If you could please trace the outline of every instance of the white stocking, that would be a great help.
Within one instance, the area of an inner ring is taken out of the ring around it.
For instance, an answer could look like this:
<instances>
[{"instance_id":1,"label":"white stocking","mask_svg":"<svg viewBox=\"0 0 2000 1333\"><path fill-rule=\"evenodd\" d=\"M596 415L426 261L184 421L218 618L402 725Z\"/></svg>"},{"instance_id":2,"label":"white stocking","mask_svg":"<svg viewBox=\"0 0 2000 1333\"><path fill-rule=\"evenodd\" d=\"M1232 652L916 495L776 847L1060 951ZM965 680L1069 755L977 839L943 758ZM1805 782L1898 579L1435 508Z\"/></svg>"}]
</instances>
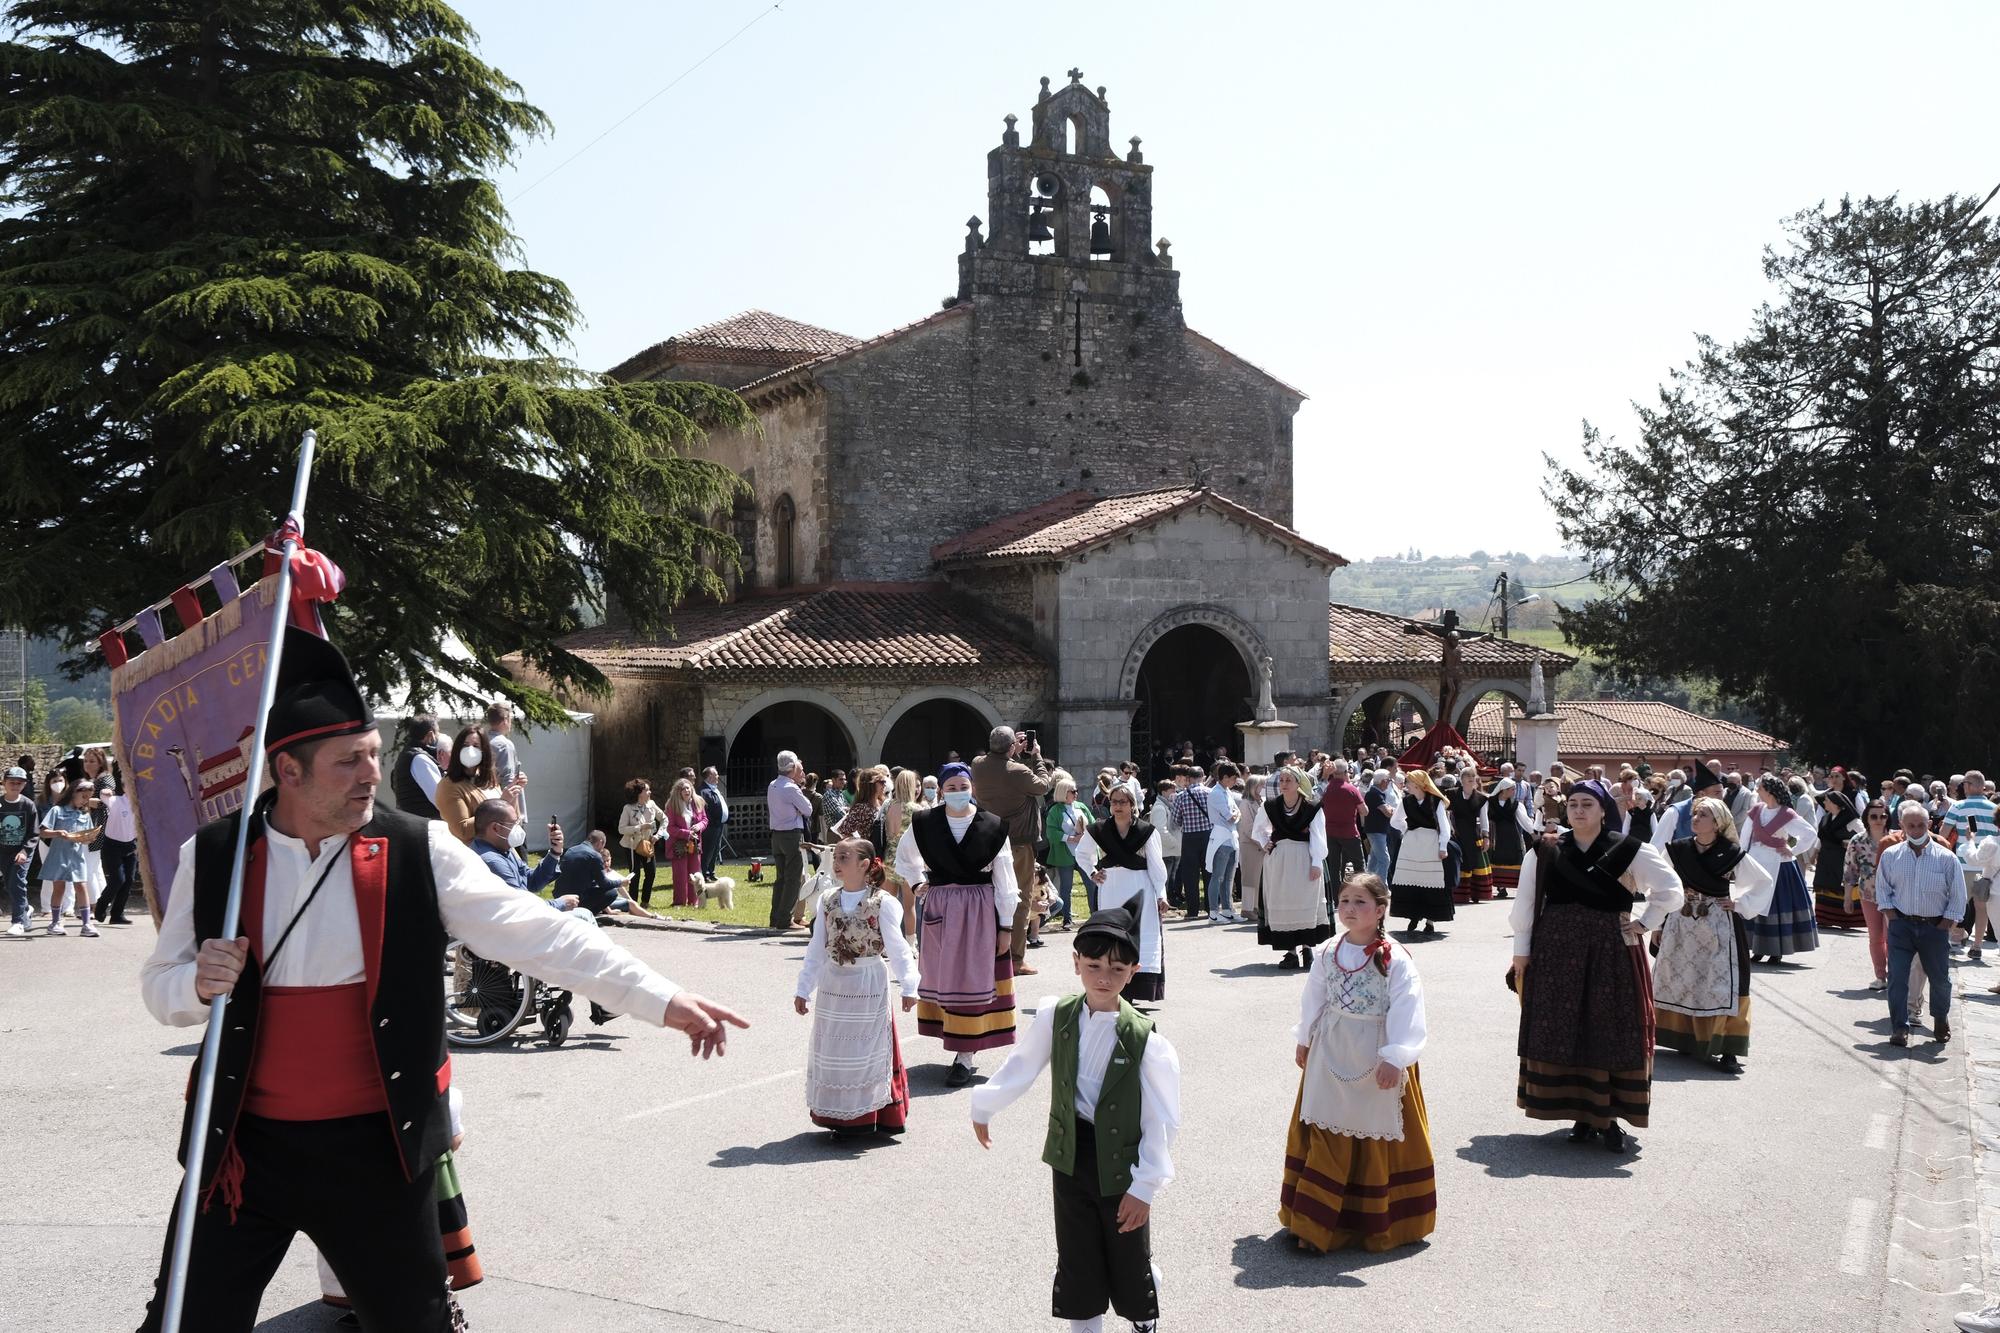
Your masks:
<instances>
[{"instance_id":1,"label":"white stocking","mask_svg":"<svg viewBox=\"0 0 2000 1333\"><path fill-rule=\"evenodd\" d=\"M1103 1315L1086 1319L1073 1319L1069 1321L1071 1333L1102 1333L1103 1323Z\"/></svg>"}]
</instances>

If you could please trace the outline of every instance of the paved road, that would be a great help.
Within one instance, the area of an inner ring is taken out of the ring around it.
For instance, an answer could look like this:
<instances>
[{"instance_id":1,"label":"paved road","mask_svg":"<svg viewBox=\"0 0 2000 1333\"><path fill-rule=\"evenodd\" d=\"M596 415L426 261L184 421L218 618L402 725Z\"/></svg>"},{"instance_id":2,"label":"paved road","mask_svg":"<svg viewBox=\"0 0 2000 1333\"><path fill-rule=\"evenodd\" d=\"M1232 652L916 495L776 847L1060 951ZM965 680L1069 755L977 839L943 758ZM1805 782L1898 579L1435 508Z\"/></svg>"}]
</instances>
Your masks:
<instances>
[{"instance_id":1,"label":"paved road","mask_svg":"<svg viewBox=\"0 0 2000 1333\"><path fill-rule=\"evenodd\" d=\"M1572 1146L1512 1109L1514 1003L1499 980L1509 954L1503 905L1466 908L1448 936L1415 945L1429 995L1432 1042L1422 1066L1438 1156L1441 1225L1429 1244L1386 1256L1294 1254L1275 1223L1278 1169L1296 1078L1288 1032L1301 979L1273 968L1247 928L1172 927L1167 952L1170 1002L1159 1015L1187 1070L1178 1180L1159 1200L1154 1229L1168 1328L1274 1330L1362 1314L1402 1330L1905 1330L1940 1327L1939 1312L1980 1303L1944 1293L1976 1277L1961 1043L1892 1054L1860 939L1836 938L1804 965L1757 973L1754 1056L1737 1082L1662 1053L1652 1125L1631 1158ZM458 1057L469 1134L461 1165L487 1282L466 1296L475 1329L546 1333L681 1330L1030 1330L1057 1327L1046 1318L1052 1247L1037 1095L998 1122L990 1154L969 1135L964 1094L945 1090L936 1046L905 1034L917 1100L907 1138L867 1149L835 1145L806 1122L800 1083L807 1024L788 1009L800 940L623 931L620 937L679 981L740 1004L756 1023L722 1062L694 1064L676 1041L627 1019L557 1052L531 1045ZM148 1289L172 1193L179 1093L198 1032L157 1028L139 1004L134 977L153 932L141 925L98 939L1 941L0 1116L12 1131L0 1228L0 1325L17 1332L130 1329ZM298 1245L269 1294L263 1330L322 1329L308 1250ZM1070 989L1065 938L1057 935L1022 988L1027 997Z\"/></svg>"}]
</instances>

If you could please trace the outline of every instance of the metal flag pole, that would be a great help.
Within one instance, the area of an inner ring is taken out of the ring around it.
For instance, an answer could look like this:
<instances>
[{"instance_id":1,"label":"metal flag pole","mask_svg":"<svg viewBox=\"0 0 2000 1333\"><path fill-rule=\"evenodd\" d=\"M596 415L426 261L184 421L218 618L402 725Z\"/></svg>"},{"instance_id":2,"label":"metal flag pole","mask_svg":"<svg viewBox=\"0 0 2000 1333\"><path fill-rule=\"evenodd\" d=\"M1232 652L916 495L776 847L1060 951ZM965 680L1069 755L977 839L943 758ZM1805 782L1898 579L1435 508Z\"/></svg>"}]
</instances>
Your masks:
<instances>
[{"instance_id":1,"label":"metal flag pole","mask_svg":"<svg viewBox=\"0 0 2000 1333\"><path fill-rule=\"evenodd\" d=\"M316 431L308 429L302 438L275 589L270 640L244 782L245 802L239 824L220 939L235 940L239 929L247 851L252 815L264 775L267 716L275 702L292 587L292 560L302 541L304 509L316 446ZM200 1068L184 1151L185 1177L177 1200L162 1327L165 1333L179 1333L207 1138L206 1130L214 1098L219 1050L230 996L226 993L213 997L203 1042Z\"/></svg>"}]
</instances>

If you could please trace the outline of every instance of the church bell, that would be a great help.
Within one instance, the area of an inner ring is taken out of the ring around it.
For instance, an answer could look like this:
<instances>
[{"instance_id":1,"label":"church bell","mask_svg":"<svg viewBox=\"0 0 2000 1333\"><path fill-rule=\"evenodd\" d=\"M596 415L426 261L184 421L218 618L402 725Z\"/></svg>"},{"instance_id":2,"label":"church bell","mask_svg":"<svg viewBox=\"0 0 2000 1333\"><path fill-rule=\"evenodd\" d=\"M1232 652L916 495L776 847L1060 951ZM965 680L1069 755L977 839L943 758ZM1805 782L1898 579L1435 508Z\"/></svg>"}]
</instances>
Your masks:
<instances>
[{"instance_id":1,"label":"church bell","mask_svg":"<svg viewBox=\"0 0 2000 1333\"><path fill-rule=\"evenodd\" d=\"M1090 233L1090 251L1093 256L1103 255L1108 256L1112 251L1112 242L1106 214L1102 211L1094 213Z\"/></svg>"},{"instance_id":2,"label":"church bell","mask_svg":"<svg viewBox=\"0 0 2000 1333\"><path fill-rule=\"evenodd\" d=\"M1041 242L1053 240L1053 234L1047 224L1045 211L1035 207L1031 212L1028 236L1031 242Z\"/></svg>"}]
</instances>

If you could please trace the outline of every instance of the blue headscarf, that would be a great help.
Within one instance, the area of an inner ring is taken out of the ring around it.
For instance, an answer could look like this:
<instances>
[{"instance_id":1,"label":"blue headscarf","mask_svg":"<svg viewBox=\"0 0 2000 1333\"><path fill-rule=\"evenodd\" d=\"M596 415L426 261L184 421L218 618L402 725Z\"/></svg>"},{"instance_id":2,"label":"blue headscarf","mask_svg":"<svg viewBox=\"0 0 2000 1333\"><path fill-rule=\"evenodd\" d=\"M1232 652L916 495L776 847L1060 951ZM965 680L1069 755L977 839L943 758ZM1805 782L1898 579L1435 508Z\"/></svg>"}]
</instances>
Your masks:
<instances>
[{"instance_id":1,"label":"blue headscarf","mask_svg":"<svg viewBox=\"0 0 2000 1333\"><path fill-rule=\"evenodd\" d=\"M1587 779L1573 784L1570 795L1584 793L1594 797L1604 807L1606 826L1615 831L1623 817L1616 800L1606 783L1599 779Z\"/></svg>"},{"instance_id":2,"label":"blue headscarf","mask_svg":"<svg viewBox=\"0 0 2000 1333\"><path fill-rule=\"evenodd\" d=\"M967 764L961 762L947 763L939 771L938 776L940 788L946 782L956 777L963 777L970 780L971 776L971 770Z\"/></svg>"}]
</instances>

